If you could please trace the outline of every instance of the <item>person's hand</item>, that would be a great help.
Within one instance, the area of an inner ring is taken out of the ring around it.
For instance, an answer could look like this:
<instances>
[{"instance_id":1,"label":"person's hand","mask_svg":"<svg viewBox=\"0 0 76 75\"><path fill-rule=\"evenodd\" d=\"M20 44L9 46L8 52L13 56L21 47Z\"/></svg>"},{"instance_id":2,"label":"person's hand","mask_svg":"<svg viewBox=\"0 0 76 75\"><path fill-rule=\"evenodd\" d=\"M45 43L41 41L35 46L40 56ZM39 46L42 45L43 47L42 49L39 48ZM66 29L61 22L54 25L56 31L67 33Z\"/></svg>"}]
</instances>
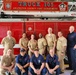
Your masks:
<instances>
[{"instance_id":1,"label":"person's hand","mask_svg":"<svg viewBox=\"0 0 76 75\"><path fill-rule=\"evenodd\" d=\"M11 72L12 71L12 67L10 67L12 66L8 67L8 71Z\"/></svg>"},{"instance_id":2,"label":"person's hand","mask_svg":"<svg viewBox=\"0 0 76 75\"><path fill-rule=\"evenodd\" d=\"M22 71L23 67L24 66L19 66Z\"/></svg>"},{"instance_id":3,"label":"person's hand","mask_svg":"<svg viewBox=\"0 0 76 75\"><path fill-rule=\"evenodd\" d=\"M34 49L33 51L30 47L30 51L33 53L34 53Z\"/></svg>"},{"instance_id":4,"label":"person's hand","mask_svg":"<svg viewBox=\"0 0 76 75\"><path fill-rule=\"evenodd\" d=\"M26 72L24 71L26 70L22 69L22 73Z\"/></svg>"},{"instance_id":5,"label":"person's hand","mask_svg":"<svg viewBox=\"0 0 76 75\"><path fill-rule=\"evenodd\" d=\"M76 45L75 44L74 49L76 49Z\"/></svg>"},{"instance_id":6,"label":"person's hand","mask_svg":"<svg viewBox=\"0 0 76 75\"><path fill-rule=\"evenodd\" d=\"M37 74L38 71L36 69L33 71Z\"/></svg>"},{"instance_id":7,"label":"person's hand","mask_svg":"<svg viewBox=\"0 0 76 75\"><path fill-rule=\"evenodd\" d=\"M35 53L33 52L35 51L31 50L32 53Z\"/></svg>"},{"instance_id":8,"label":"person's hand","mask_svg":"<svg viewBox=\"0 0 76 75\"><path fill-rule=\"evenodd\" d=\"M40 75L41 71L41 70L38 69L37 71L37 75Z\"/></svg>"},{"instance_id":9,"label":"person's hand","mask_svg":"<svg viewBox=\"0 0 76 75\"><path fill-rule=\"evenodd\" d=\"M49 73L53 74L55 72L53 71L55 70L51 69L50 68Z\"/></svg>"},{"instance_id":10,"label":"person's hand","mask_svg":"<svg viewBox=\"0 0 76 75\"><path fill-rule=\"evenodd\" d=\"M61 52L61 55L64 56L64 52Z\"/></svg>"},{"instance_id":11,"label":"person's hand","mask_svg":"<svg viewBox=\"0 0 76 75\"><path fill-rule=\"evenodd\" d=\"M28 48L26 47L23 49L28 50Z\"/></svg>"}]
</instances>

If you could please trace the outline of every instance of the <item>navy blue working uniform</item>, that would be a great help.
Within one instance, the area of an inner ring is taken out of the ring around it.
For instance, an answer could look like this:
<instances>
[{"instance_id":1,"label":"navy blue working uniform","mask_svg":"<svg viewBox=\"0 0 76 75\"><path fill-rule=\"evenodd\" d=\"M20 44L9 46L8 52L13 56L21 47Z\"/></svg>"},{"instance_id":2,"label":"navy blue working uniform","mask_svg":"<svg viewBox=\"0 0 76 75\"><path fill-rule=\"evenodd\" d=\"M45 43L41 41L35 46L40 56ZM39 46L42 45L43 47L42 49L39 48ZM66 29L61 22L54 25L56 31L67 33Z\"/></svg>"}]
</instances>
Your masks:
<instances>
[{"instance_id":1,"label":"navy blue working uniform","mask_svg":"<svg viewBox=\"0 0 76 75\"><path fill-rule=\"evenodd\" d=\"M40 55L37 57L34 55L31 57L30 62L34 64L32 65L36 68L34 69L40 69L40 68L42 64L43 62L44 64L44 59L42 55L38 54ZM46 74L46 70L47 69L43 68L40 75L45 75ZM29 70L32 75L36 75L34 72L34 71L30 66Z\"/></svg>"},{"instance_id":2,"label":"navy blue working uniform","mask_svg":"<svg viewBox=\"0 0 76 75\"><path fill-rule=\"evenodd\" d=\"M50 54L48 54L46 59L46 63L47 63L50 69L52 69L57 65L59 65L59 63L57 55L54 55L52 58ZM60 73L60 69L59 67L56 71L56 75L59 75ZM49 73L49 70L48 73L49 75L53 75Z\"/></svg>"},{"instance_id":3,"label":"navy blue working uniform","mask_svg":"<svg viewBox=\"0 0 76 75\"><path fill-rule=\"evenodd\" d=\"M70 33L69 33L67 37L67 54L69 62L69 67L72 68L76 73L76 49L74 49L74 47L76 44L76 33L74 32Z\"/></svg>"},{"instance_id":4,"label":"navy blue working uniform","mask_svg":"<svg viewBox=\"0 0 76 75\"><path fill-rule=\"evenodd\" d=\"M16 63L21 64L19 65L23 66L30 62L29 55L25 54L26 55L22 56L19 54L16 58ZM18 75L21 75L21 70L16 66L15 70ZM24 75L28 75L28 68L29 67L25 68L24 67L25 73L22 74Z\"/></svg>"}]
</instances>

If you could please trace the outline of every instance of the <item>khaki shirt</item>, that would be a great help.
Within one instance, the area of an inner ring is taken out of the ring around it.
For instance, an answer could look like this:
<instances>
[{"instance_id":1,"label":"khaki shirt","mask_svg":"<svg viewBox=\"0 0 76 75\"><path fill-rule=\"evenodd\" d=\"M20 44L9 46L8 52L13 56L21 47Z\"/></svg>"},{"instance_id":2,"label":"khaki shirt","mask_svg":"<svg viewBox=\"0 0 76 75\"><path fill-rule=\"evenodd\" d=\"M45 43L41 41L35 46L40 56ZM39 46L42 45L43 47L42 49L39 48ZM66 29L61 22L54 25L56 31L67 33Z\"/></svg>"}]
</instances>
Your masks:
<instances>
[{"instance_id":1,"label":"khaki shirt","mask_svg":"<svg viewBox=\"0 0 76 75\"><path fill-rule=\"evenodd\" d=\"M12 49L13 49L13 48L16 43L16 42L15 38L11 37L10 40L8 37L4 37L1 42L1 44L3 44L5 50Z\"/></svg>"},{"instance_id":2,"label":"khaki shirt","mask_svg":"<svg viewBox=\"0 0 76 75\"><path fill-rule=\"evenodd\" d=\"M29 47L33 50L35 50L38 46L38 44L36 40L32 41L31 39L28 43L28 47Z\"/></svg>"},{"instance_id":3,"label":"khaki shirt","mask_svg":"<svg viewBox=\"0 0 76 75\"><path fill-rule=\"evenodd\" d=\"M23 39L25 38L21 38L19 41L19 45L22 45L24 47L28 47L28 38Z\"/></svg>"},{"instance_id":4,"label":"khaki shirt","mask_svg":"<svg viewBox=\"0 0 76 75\"><path fill-rule=\"evenodd\" d=\"M2 59L1 60L1 65L4 66L8 67L12 65L12 63L15 63L15 56L11 56L3 55Z\"/></svg>"},{"instance_id":5,"label":"khaki shirt","mask_svg":"<svg viewBox=\"0 0 76 75\"><path fill-rule=\"evenodd\" d=\"M39 40L38 38L38 48L40 49L44 49L44 48L47 44L45 39L44 38L40 38Z\"/></svg>"},{"instance_id":6,"label":"khaki shirt","mask_svg":"<svg viewBox=\"0 0 76 75\"><path fill-rule=\"evenodd\" d=\"M63 50L66 45L67 47L67 42L66 38L62 36L63 37L58 38L57 43L57 50Z\"/></svg>"},{"instance_id":7,"label":"khaki shirt","mask_svg":"<svg viewBox=\"0 0 76 75\"><path fill-rule=\"evenodd\" d=\"M55 40L56 42L56 38L55 34L54 35L53 33L49 35L48 33L45 37L47 42L48 47L52 47L53 49L54 45Z\"/></svg>"}]
</instances>

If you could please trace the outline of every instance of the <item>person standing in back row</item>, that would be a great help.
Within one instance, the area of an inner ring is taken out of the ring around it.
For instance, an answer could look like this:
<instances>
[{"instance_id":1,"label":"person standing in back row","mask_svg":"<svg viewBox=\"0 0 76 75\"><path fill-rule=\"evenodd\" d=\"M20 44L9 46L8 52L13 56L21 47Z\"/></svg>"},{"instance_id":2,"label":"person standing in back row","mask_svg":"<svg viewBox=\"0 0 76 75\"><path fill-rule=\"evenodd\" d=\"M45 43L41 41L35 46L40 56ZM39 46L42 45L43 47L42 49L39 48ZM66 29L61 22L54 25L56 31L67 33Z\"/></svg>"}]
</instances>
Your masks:
<instances>
[{"instance_id":1,"label":"person standing in back row","mask_svg":"<svg viewBox=\"0 0 76 75\"><path fill-rule=\"evenodd\" d=\"M20 48L24 48L22 49L26 50L27 53L28 51L27 52L28 48L28 40L29 42L28 38L27 38L25 33L23 33L22 35L22 39L21 37L19 41Z\"/></svg>"},{"instance_id":2,"label":"person standing in back row","mask_svg":"<svg viewBox=\"0 0 76 75\"><path fill-rule=\"evenodd\" d=\"M4 51L3 54L6 54L8 49L12 49L13 54L14 52L13 47L15 46L16 42L15 38L13 36L12 38L12 33L9 29L7 32L7 36L2 39L1 43L4 47Z\"/></svg>"},{"instance_id":3,"label":"person standing in back row","mask_svg":"<svg viewBox=\"0 0 76 75\"><path fill-rule=\"evenodd\" d=\"M43 34L39 33L39 37L38 42L39 53L42 55L45 55L45 51L46 47L47 44L45 38L41 35Z\"/></svg>"},{"instance_id":4,"label":"person standing in back row","mask_svg":"<svg viewBox=\"0 0 76 75\"><path fill-rule=\"evenodd\" d=\"M71 73L76 73L76 32L73 31L75 30L74 26L70 26L69 28L69 32L70 32L67 37L67 54L69 62L69 69L73 69L73 72Z\"/></svg>"},{"instance_id":5,"label":"person standing in back row","mask_svg":"<svg viewBox=\"0 0 76 75\"><path fill-rule=\"evenodd\" d=\"M64 73L64 68L65 70L64 65L64 61L65 53L67 45L67 41L65 37L64 37L62 32L60 30L58 33L58 37L59 37L57 41L57 54L59 59L60 65L61 73Z\"/></svg>"},{"instance_id":6,"label":"person standing in back row","mask_svg":"<svg viewBox=\"0 0 76 75\"><path fill-rule=\"evenodd\" d=\"M31 38L28 43L28 47L29 49L28 53L30 57L33 55L34 51L38 46L38 44L36 40L35 41L35 37L34 34L31 34Z\"/></svg>"},{"instance_id":7,"label":"person standing in back row","mask_svg":"<svg viewBox=\"0 0 76 75\"><path fill-rule=\"evenodd\" d=\"M55 50L56 42L56 35L52 33L52 28L48 28L48 33L45 37L47 42L47 47L48 53L50 49L54 48Z\"/></svg>"}]
</instances>

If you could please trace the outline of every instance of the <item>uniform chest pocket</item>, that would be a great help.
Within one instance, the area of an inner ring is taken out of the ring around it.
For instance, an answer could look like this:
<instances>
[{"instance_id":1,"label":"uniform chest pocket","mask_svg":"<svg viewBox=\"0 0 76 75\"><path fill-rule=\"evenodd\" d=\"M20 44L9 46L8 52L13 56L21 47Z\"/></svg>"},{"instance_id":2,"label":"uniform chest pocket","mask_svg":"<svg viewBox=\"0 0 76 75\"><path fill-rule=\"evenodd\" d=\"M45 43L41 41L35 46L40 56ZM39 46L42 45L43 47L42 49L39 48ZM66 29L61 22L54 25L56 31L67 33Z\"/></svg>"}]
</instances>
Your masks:
<instances>
[{"instance_id":1,"label":"uniform chest pocket","mask_svg":"<svg viewBox=\"0 0 76 75\"><path fill-rule=\"evenodd\" d=\"M34 62L34 63L38 65L39 64L41 64L41 60L37 59L39 60L35 59Z\"/></svg>"},{"instance_id":2,"label":"uniform chest pocket","mask_svg":"<svg viewBox=\"0 0 76 75\"><path fill-rule=\"evenodd\" d=\"M5 63L7 63L11 61L7 59L6 60L5 58Z\"/></svg>"},{"instance_id":3,"label":"uniform chest pocket","mask_svg":"<svg viewBox=\"0 0 76 75\"><path fill-rule=\"evenodd\" d=\"M23 60L24 59L20 58L19 61L22 62Z\"/></svg>"},{"instance_id":4,"label":"uniform chest pocket","mask_svg":"<svg viewBox=\"0 0 76 75\"><path fill-rule=\"evenodd\" d=\"M49 63L53 63L53 60L51 59L49 59Z\"/></svg>"},{"instance_id":5,"label":"uniform chest pocket","mask_svg":"<svg viewBox=\"0 0 76 75\"><path fill-rule=\"evenodd\" d=\"M52 64L56 63L56 60L52 59L49 59L49 62Z\"/></svg>"},{"instance_id":6,"label":"uniform chest pocket","mask_svg":"<svg viewBox=\"0 0 76 75\"><path fill-rule=\"evenodd\" d=\"M62 43L62 40L59 39L59 42Z\"/></svg>"}]
</instances>

